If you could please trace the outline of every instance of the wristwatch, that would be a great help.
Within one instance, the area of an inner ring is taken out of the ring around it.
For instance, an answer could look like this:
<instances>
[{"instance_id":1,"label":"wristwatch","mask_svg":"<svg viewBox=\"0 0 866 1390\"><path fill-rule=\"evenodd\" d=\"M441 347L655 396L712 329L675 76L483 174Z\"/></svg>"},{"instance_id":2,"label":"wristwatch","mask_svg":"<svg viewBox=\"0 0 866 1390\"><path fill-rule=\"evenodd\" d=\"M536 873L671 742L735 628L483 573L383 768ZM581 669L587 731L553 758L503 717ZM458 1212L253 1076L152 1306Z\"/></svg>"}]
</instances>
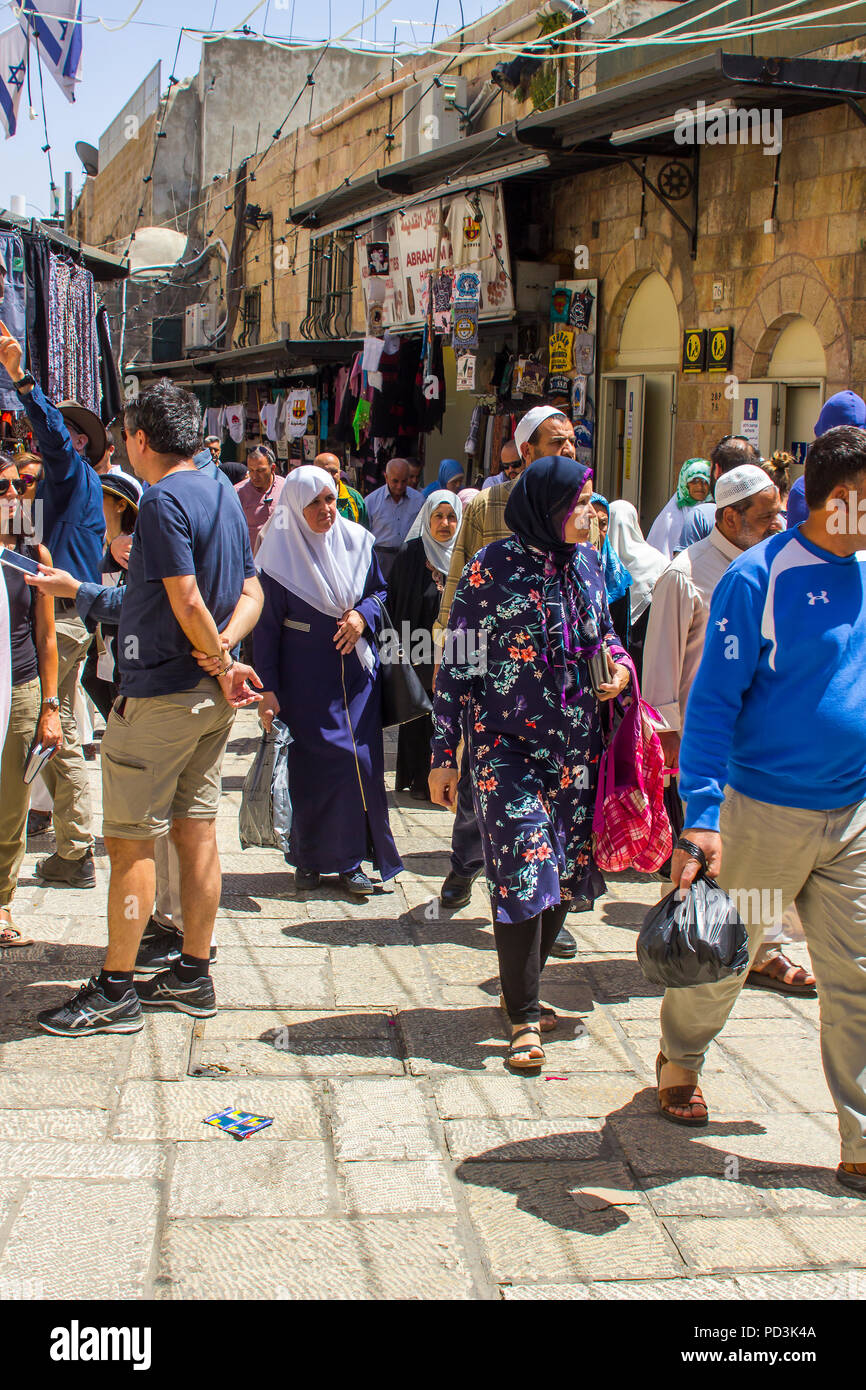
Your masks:
<instances>
[{"instance_id":1,"label":"wristwatch","mask_svg":"<svg viewBox=\"0 0 866 1390\"><path fill-rule=\"evenodd\" d=\"M37 384L35 378L31 372L25 372L21 379L15 385L16 392L19 393L25 388L32 388Z\"/></svg>"},{"instance_id":2,"label":"wristwatch","mask_svg":"<svg viewBox=\"0 0 866 1390\"><path fill-rule=\"evenodd\" d=\"M54 696L50 697L46 697L42 702L42 707L56 711L60 711L60 701L58 697Z\"/></svg>"}]
</instances>

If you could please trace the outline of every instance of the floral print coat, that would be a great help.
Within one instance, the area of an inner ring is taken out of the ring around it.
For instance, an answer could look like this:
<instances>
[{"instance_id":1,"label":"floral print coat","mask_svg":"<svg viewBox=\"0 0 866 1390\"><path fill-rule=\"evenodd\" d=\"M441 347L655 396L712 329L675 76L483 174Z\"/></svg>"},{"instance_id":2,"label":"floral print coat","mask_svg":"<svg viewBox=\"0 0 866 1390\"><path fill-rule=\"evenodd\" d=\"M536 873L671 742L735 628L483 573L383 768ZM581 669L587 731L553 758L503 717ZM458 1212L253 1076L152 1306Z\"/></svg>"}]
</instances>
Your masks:
<instances>
[{"instance_id":1,"label":"floral print coat","mask_svg":"<svg viewBox=\"0 0 866 1390\"><path fill-rule=\"evenodd\" d=\"M543 597L545 577L554 573L550 559L514 536L483 547L464 569L451 607L449 627L456 640L438 672L434 700L432 766L454 768L461 734L466 739L475 808L481 830L485 867L495 920L507 923L521 922L560 902L579 907L590 903L606 888L592 855L592 823L602 741L599 703L592 690L586 662L578 657L578 695L565 706L545 653L550 614ZM616 660L623 654L608 611L603 573L593 546L577 546L571 564L585 591L601 637ZM473 642L460 643L461 630L486 635L484 660L473 662Z\"/></svg>"}]
</instances>

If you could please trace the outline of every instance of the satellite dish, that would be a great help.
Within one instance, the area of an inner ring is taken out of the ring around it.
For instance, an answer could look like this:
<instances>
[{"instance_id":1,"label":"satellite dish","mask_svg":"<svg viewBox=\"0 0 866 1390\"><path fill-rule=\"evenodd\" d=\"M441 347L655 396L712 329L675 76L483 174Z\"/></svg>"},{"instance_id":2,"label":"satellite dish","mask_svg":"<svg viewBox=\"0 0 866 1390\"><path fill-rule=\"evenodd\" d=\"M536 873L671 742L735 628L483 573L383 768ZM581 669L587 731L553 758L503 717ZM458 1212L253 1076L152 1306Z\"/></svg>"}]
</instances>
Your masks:
<instances>
[{"instance_id":1,"label":"satellite dish","mask_svg":"<svg viewBox=\"0 0 866 1390\"><path fill-rule=\"evenodd\" d=\"M82 140L75 143L75 150L88 176L96 176L99 171L99 161L98 150L92 145Z\"/></svg>"},{"instance_id":2,"label":"satellite dish","mask_svg":"<svg viewBox=\"0 0 866 1390\"><path fill-rule=\"evenodd\" d=\"M137 230L131 242L129 256L131 277L140 280L158 277L176 265L184 256L189 242L186 235L170 228L162 227L145 227Z\"/></svg>"}]
</instances>

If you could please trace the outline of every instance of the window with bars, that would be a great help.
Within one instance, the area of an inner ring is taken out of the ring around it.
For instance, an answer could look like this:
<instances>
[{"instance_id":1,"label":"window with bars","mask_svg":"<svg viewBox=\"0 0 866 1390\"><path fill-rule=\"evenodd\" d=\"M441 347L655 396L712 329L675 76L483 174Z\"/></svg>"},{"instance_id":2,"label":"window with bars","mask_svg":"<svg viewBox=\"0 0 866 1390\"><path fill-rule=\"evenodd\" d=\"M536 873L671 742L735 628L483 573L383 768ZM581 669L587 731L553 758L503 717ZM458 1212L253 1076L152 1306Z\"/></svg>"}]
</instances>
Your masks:
<instances>
[{"instance_id":1,"label":"window with bars","mask_svg":"<svg viewBox=\"0 0 866 1390\"><path fill-rule=\"evenodd\" d=\"M337 232L311 239L309 255L307 314L300 326L301 336L308 339L339 338L350 336L352 329L352 296L354 273L355 241L351 232Z\"/></svg>"}]
</instances>

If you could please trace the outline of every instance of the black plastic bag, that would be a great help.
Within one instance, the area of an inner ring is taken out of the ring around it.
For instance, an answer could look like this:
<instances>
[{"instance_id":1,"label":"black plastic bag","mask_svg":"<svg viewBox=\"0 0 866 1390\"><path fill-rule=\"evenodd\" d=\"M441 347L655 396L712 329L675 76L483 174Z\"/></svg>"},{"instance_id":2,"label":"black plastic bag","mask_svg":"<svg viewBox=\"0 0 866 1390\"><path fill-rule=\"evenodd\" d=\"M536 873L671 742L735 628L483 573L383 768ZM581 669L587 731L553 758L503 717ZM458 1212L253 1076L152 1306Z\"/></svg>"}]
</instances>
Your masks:
<instances>
[{"instance_id":1,"label":"black plastic bag","mask_svg":"<svg viewBox=\"0 0 866 1390\"><path fill-rule=\"evenodd\" d=\"M748 963L748 933L733 903L713 879L701 873L684 895L677 887L649 911L645 917L636 946L637 957L643 973L649 981L671 988L711 983L744 971Z\"/></svg>"},{"instance_id":2,"label":"black plastic bag","mask_svg":"<svg viewBox=\"0 0 866 1390\"><path fill-rule=\"evenodd\" d=\"M255 759L244 780L239 816L239 837L242 848L258 847L275 848L284 853L288 850L292 819L292 810L288 784L288 749L293 740L288 728L283 722L275 718L268 733L263 733Z\"/></svg>"}]
</instances>

